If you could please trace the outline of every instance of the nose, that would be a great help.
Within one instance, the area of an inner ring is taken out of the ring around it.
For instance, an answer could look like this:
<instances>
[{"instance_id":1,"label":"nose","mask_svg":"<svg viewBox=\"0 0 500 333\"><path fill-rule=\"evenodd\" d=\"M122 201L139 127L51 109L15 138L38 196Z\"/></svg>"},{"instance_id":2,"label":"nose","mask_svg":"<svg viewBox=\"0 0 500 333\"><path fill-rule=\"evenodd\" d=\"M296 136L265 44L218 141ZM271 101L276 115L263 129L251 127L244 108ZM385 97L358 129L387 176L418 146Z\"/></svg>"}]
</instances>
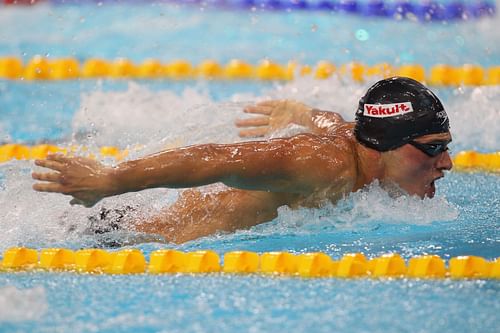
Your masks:
<instances>
[{"instance_id":1,"label":"nose","mask_svg":"<svg viewBox=\"0 0 500 333\"><path fill-rule=\"evenodd\" d=\"M453 166L453 164L452 160L448 151L446 151L442 153L437 161L437 163L436 168L440 170L451 170Z\"/></svg>"}]
</instances>

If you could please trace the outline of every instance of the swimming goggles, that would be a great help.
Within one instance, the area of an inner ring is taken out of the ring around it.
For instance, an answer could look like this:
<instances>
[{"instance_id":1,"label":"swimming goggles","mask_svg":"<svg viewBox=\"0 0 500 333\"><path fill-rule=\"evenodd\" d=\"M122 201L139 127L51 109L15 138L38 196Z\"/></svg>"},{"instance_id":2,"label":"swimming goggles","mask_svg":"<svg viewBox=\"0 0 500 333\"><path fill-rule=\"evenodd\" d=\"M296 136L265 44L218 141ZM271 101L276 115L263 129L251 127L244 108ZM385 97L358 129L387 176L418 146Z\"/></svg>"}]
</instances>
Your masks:
<instances>
[{"instance_id":1,"label":"swimming goggles","mask_svg":"<svg viewBox=\"0 0 500 333\"><path fill-rule=\"evenodd\" d=\"M431 157L434 157L448 150L449 149L448 147L449 141L443 142L439 142L421 143L414 141L409 141L411 142L407 142L410 144L421 151L427 155Z\"/></svg>"}]
</instances>

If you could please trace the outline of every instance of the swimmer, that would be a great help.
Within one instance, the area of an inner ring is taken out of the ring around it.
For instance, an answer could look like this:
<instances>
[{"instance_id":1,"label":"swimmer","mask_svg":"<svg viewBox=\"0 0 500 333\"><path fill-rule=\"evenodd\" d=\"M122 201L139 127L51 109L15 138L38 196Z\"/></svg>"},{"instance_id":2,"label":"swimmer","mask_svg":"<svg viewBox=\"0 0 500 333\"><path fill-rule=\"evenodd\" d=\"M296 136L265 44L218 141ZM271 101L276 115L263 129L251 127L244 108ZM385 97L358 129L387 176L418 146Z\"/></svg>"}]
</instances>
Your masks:
<instances>
[{"instance_id":1,"label":"swimmer","mask_svg":"<svg viewBox=\"0 0 500 333\"><path fill-rule=\"evenodd\" d=\"M443 177L445 171L453 168L447 145L451 142L448 117L440 101L428 88L409 78L395 77L379 81L372 86L360 100L354 123L346 122L337 113L314 110L300 103L291 101L270 101L247 107L246 112L260 114L257 118L238 121L237 126L244 128L239 134L243 136L261 136L292 122L307 127L310 132L285 138L229 144L205 144L167 150L110 167L88 158L51 155L44 160L36 160L34 164L53 170L49 172L33 172L32 177L39 181L32 186L37 191L62 193L73 197L71 203L91 207L105 197L152 188L189 188L221 182L230 188L217 193L203 193L196 189L183 191L178 201L155 217L136 223L134 230L161 235L168 241L179 243L222 231L234 231L272 220L281 206L296 207L319 207L327 201L334 202L345 196L362 188L376 180L391 192L396 190L403 194L432 198L435 193L435 181Z\"/></svg>"}]
</instances>

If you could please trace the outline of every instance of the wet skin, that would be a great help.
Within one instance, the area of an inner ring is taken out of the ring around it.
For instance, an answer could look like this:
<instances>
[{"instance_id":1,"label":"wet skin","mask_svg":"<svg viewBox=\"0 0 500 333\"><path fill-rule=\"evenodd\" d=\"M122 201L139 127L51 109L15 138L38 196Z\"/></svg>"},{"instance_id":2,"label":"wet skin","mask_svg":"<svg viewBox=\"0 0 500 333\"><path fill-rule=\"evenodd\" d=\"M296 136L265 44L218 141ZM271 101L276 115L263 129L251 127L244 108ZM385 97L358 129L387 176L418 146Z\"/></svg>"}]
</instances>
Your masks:
<instances>
[{"instance_id":1,"label":"wet skin","mask_svg":"<svg viewBox=\"0 0 500 333\"><path fill-rule=\"evenodd\" d=\"M413 146L407 144L393 151L382 153L366 147L357 142L352 134L353 123L346 123L337 113L312 110L302 104L278 101L262 103L246 112L264 115L259 120L248 123L239 123L240 127L257 126L251 135L258 135L293 122L307 127L312 133L265 141L257 141L226 145L201 145L165 151L133 161L124 162L114 167L107 167L95 161L83 158L71 158L58 155L49 156L46 160L37 160L35 164L54 170L46 173L33 172L33 178L45 182L33 184L36 191L64 193L73 196L72 204L93 205L104 197L156 187L183 188L222 182L231 188L218 193L203 194L195 189L186 191L177 202L157 216L140 221L134 226L135 230L160 234L168 241L182 242L221 231L232 231L272 220L277 214L277 209L284 205L291 207L317 207L326 201L334 202L351 192L356 191L378 178L382 184L395 184L411 195L433 197L435 190L434 181L443 176L443 171L452 168L450 156L447 151L431 158ZM452 140L449 133L422 136L416 140L421 143ZM291 120L286 117L272 123L273 115L280 115L289 108L295 108L296 115Z\"/></svg>"}]
</instances>

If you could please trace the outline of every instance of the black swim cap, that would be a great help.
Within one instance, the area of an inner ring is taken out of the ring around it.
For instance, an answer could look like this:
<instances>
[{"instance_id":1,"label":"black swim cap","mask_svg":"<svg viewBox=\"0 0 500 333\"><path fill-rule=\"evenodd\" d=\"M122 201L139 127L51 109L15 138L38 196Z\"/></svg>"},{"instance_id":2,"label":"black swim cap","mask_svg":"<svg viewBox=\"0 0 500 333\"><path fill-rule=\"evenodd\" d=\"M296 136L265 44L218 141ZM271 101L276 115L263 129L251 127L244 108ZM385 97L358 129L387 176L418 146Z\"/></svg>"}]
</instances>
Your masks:
<instances>
[{"instance_id":1,"label":"black swim cap","mask_svg":"<svg viewBox=\"0 0 500 333\"><path fill-rule=\"evenodd\" d=\"M354 132L358 141L368 147L380 151L388 151L402 146L417 137L429 134L449 132L449 124L448 117L440 100L426 87L413 79L401 77L394 77L379 81L372 86L360 100L358 109L356 113L356 121Z\"/></svg>"}]
</instances>

